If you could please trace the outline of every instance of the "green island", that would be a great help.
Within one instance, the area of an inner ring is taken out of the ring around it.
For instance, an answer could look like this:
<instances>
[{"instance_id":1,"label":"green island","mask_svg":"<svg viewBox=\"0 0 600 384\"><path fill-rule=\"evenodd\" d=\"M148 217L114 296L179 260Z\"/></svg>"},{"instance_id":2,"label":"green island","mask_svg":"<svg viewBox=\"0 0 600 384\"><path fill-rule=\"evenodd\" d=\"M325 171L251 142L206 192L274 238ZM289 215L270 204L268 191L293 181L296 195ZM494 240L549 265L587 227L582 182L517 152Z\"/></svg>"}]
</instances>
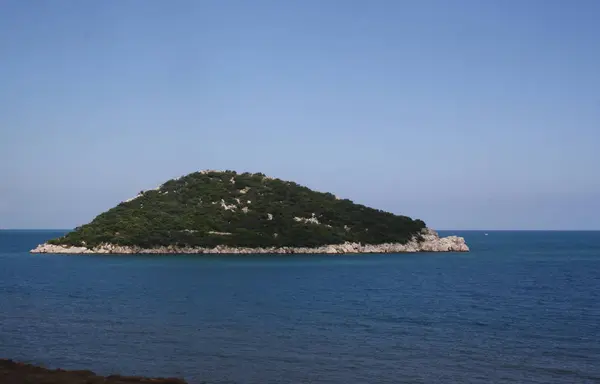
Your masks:
<instances>
[{"instance_id":1,"label":"green island","mask_svg":"<svg viewBox=\"0 0 600 384\"><path fill-rule=\"evenodd\" d=\"M31 252L38 253L87 253L95 250L99 253L211 253L238 253L239 249L264 253L320 253L379 252L375 245L390 244L395 245L379 251L409 251L430 239L438 239L437 234L429 230L423 221L357 204L329 193L317 192L294 182L268 177L261 173L238 173L234 171L200 171L170 180L153 190L142 191L136 196L100 214L89 223L76 228L62 237L50 240ZM453 236L443 251L468 251L462 238ZM322 247L345 244L347 248L330 251Z\"/></svg>"}]
</instances>

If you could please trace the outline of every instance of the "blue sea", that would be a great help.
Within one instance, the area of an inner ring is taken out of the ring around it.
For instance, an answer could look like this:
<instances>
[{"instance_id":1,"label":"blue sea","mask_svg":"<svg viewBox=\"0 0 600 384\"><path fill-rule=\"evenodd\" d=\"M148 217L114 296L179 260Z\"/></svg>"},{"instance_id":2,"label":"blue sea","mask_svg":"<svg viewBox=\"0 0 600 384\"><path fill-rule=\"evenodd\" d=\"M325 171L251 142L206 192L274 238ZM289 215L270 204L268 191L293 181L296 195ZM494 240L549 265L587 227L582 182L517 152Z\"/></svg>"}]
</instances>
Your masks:
<instances>
[{"instance_id":1,"label":"blue sea","mask_svg":"<svg viewBox=\"0 0 600 384\"><path fill-rule=\"evenodd\" d=\"M0 231L0 356L52 367L90 369L102 374L114 373L182 377L192 383L331 383L600 383L600 232L452 232L465 237L473 252L468 253L324 256L212 256L32 255L27 252L37 244L65 232L39 231Z\"/></svg>"}]
</instances>

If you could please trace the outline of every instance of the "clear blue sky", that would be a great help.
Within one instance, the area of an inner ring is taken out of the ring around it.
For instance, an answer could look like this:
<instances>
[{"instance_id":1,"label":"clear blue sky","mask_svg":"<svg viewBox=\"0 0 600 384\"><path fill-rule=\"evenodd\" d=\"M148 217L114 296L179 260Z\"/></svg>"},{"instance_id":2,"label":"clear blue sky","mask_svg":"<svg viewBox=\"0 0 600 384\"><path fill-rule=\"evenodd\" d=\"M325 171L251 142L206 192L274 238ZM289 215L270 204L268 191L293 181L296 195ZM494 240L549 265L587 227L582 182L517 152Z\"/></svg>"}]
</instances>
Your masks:
<instances>
[{"instance_id":1,"label":"clear blue sky","mask_svg":"<svg viewBox=\"0 0 600 384\"><path fill-rule=\"evenodd\" d=\"M201 169L230 169L261 172L333 193L375 207L419 218L440 229L600 229L600 2L592 0L352 1L341 0L89 1L44 1L4 0L0 7L0 228L73 228L143 189L151 188L170 178Z\"/></svg>"}]
</instances>

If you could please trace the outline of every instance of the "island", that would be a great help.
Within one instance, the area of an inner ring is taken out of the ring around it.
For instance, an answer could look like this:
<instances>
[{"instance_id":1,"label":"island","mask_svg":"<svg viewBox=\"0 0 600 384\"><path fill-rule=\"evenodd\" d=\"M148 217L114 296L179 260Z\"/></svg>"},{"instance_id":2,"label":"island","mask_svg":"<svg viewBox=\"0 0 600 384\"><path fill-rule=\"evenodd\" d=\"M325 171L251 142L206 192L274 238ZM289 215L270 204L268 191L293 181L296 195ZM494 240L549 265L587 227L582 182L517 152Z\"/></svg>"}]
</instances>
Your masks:
<instances>
[{"instance_id":1,"label":"island","mask_svg":"<svg viewBox=\"0 0 600 384\"><path fill-rule=\"evenodd\" d=\"M100 214L89 223L76 228L62 237L51 240L34 248L31 253L84 254L88 253L133 254L201 254L205 253L240 254L331 254L429 252L468 252L469 248L462 237L455 236L441 237L423 221L358 204L330 193L318 192L296 183L266 176L262 173L204 170L169 180L153 190L146 190Z\"/></svg>"}]
</instances>

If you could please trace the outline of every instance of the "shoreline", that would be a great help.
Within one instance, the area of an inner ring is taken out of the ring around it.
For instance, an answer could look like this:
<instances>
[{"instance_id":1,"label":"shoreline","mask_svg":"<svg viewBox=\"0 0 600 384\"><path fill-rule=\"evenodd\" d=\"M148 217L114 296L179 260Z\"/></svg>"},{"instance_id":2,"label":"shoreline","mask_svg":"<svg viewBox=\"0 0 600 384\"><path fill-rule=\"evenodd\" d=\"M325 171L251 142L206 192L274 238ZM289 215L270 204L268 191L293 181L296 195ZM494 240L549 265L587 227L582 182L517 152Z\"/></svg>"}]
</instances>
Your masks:
<instances>
[{"instance_id":1,"label":"shoreline","mask_svg":"<svg viewBox=\"0 0 600 384\"><path fill-rule=\"evenodd\" d=\"M9 359L0 359L0 382L7 384L38 383L71 384L133 384L137 383L158 384L187 384L186 381L180 378L172 378L133 376L112 375L104 376L98 375L91 371L87 370L76 370L50 369L26 363L14 361Z\"/></svg>"},{"instance_id":2,"label":"shoreline","mask_svg":"<svg viewBox=\"0 0 600 384\"><path fill-rule=\"evenodd\" d=\"M350 242L312 247L260 247L256 248L242 247L217 246L213 248L166 246L151 248L143 248L135 246L123 246L112 244L104 244L91 248L64 245L40 244L29 252L35 254L43 253L52 254L348 254L403 253L444 252L469 252L470 250L463 237L455 236L440 237L437 232L431 229L427 229L423 231L423 241L418 242L415 238L405 244L397 243L371 244L363 244Z\"/></svg>"}]
</instances>

